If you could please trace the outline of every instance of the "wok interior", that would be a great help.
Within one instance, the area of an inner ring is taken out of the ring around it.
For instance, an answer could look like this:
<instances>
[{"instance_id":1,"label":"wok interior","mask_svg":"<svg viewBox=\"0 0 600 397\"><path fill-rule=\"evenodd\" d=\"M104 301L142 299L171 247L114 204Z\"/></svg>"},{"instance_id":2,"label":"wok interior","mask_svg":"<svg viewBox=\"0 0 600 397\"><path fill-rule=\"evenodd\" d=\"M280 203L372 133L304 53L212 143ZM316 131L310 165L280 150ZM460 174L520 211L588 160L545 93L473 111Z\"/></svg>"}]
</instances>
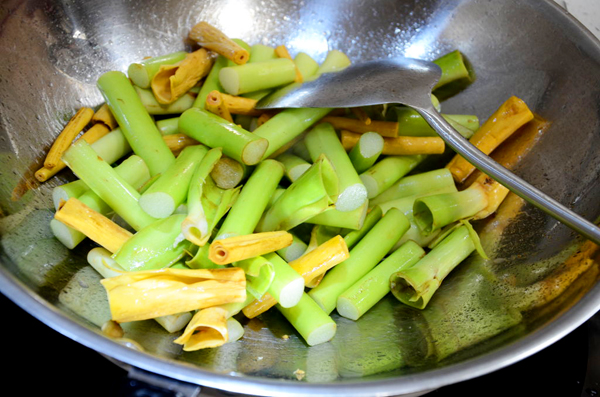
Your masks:
<instances>
[{"instance_id":1,"label":"wok interior","mask_svg":"<svg viewBox=\"0 0 600 397\"><path fill-rule=\"evenodd\" d=\"M53 238L48 225L53 214L51 188L73 178L68 170L39 186L32 178L52 140L79 106L95 107L103 102L94 82L106 70L122 70L141 58L188 48L185 38L191 26L202 19L249 43L286 44L292 53L305 51L321 62L328 49L340 49L354 62L392 56L432 59L448 51L460 48L472 64L479 78L467 90L441 103L444 113L477 114L483 121L511 94L522 98L535 113L553 122L545 134L531 133L536 147L517 164L516 173L590 220L599 216L600 162L598 91L600 84L600 48L573 25L557 28L567 20L548 4L535 1L493 2L472 0L458 2L432 1L362 2L275 1L267 2L208 1L202 2L146 1L64 2L50 1L7 2L1 7L0 51L4 61L0 67L0 145L2 161L0 195L3 266L37 295L94 331L109 317L105 293L99 282L100 276L85 262L90 243L69 251ZM162 358L197 365L199 370L260 378L278 378L296 381L297 369L305 370L304 383L328 383L355 380L402 379L402 375L420 373L498 352L542 328L549 327L583 297L598 296L596 246L583 241L570 231L511 193L494 217L477 225L489 261L474 255L448 277L425 311L413 310L388 296L356 323L333 314L339 328L332 342L308 348L279 313L272 311L255 320L242 320L246 331L242 340L219 348L185 353L171 341L175 338L152 321L124 324L125 334L145 351ZM579 312L579 318L594 314Z\"/></svg>"}]
</instances>

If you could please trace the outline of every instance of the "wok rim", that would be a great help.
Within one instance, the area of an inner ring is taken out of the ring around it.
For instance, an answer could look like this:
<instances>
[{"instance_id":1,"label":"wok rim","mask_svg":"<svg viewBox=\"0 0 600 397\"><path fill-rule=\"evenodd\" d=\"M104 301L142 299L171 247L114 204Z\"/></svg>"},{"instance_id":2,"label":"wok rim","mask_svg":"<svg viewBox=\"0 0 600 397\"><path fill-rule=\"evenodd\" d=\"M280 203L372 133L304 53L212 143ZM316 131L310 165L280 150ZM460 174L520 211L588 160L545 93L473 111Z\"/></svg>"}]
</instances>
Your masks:
<instances>
[{"instance_id":1,"label":"wok rim","mask_svg":"<svg viewBox=\"0 0 600 397\"><path fill-rule=\"evenodd\" d=\"M415 393L426 393L442 387L476 378L514 364L548 347L576 329L600 311L600 284L596 284L578 302L540 328L510 344L475 357L443 368L387 379L370 381L360 380L343 380L325 384L297 382L293 381L221 374L205 370L192 364L158 357L123 346L79 323L38 295L12 274L4 266L0 266L0 292L22 309L46 325L63 335L99 353L140 369L176 380L229 392L262 396L318 395L373 396L394 396ZM534 1L538 7L547 7L548 11L555 14L561 25L572 25L576 28L579 39L588 41L600 59L600 40L566 10L552 0Z\"/></svg>"}]
</instances>

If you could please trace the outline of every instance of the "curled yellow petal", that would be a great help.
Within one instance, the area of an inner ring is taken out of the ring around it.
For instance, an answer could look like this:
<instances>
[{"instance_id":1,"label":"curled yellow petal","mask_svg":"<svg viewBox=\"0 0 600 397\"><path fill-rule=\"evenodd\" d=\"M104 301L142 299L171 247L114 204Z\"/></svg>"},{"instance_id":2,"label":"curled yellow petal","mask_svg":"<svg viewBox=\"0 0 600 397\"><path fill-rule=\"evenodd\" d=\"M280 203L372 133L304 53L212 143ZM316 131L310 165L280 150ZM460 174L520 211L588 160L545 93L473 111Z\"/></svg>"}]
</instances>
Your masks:
<instances>
[{"instance_id":1,"label":"curled yellow petal","mask_svg":"<svg viewBox=\"0 0 600 397\"><path fill-rule=\"evenodd\" d=\"M273 252L293 244L293 236L289 233L285 231L274 231L270 232L255 233L247 235L236 236L215 240L211 243L209 253L209 259L215 263L222 265L231 263Z\"/></svg>"},{"instance_id":2,"label":"curled yellow petal","mask_svg":"<svg viewBox=\"0 0 600 397\"><path fill-rule=\"evenodd\" d=\"M170 65L162 65L151 81L151 88L157 101L161 104L166 105L172 103L178 99L198 83L201 79L207 75L211 68L213 63L213 57L206 49L202 48L187 55L185 59L178 63Z\"/></svg>"},{"instance_id":3,"label":"curled yellow petal","mask_svg":"<svg viewBox=\"0 0 600 397\"><path fill-rule=\"evenodd\" d=\"M249 54L247 50L243 48L217 28L203 21L193 26L189 33L188 37L192 40L196 42L201 46L221 55L239 65L245 64L249 59Z\"/></svg>"},{"instance_id":4,"label":"curled yellow petal","mask_svg":"<svg viewBox=\"0 0 600 397\"><path fill-rule=\"evenodd\" d=\"M168 268L156 270L128 272L118 276L100 280L107 292L112 319L118 322L125 322L143 320L235 302L243 302L246 297L246 282L244 270L236 267L215 269L182 269Z\"/></svg>"},{"instance_id":5,"label":"curled yellow petal","mask_svg":"<svg viewBox=\"0 0 600 397\"><path fill-rule=\"evenodd\" d=\"M193 351L205 348L217 347L222 345L228 341L228 330L227 325L228 311L220 307L210 307L201 310L196 313L186 327L181 336L174 341L174 343L183 345L183 351Z\"/></svg>"}]
</instances>

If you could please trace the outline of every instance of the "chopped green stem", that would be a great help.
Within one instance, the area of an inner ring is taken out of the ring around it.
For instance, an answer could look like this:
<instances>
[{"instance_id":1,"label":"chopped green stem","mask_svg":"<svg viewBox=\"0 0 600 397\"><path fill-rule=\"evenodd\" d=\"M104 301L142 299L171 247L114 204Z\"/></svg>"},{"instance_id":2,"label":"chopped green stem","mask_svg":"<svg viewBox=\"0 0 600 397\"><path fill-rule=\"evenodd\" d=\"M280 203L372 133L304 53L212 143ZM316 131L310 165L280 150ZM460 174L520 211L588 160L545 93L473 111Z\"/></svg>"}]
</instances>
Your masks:
<instances>
[{"instance_id":1,"label":"chopped green stem","mask_svg":"<svg viewBox=\"0 0 600 397\"><path fill-rule=\"evenodd\" d=\"M447 168L443 168L408 176L402 178L377 196L370 200L370 205L373 206L394 200L409 196L425 194L447 188L451 191L457 191L455 183L451 173Z\"/></svg>"},{"instance_id":2,"label":"chopped green stem","mask_svg":"<svg viewBox=\"0 0 600 397\"><path fill-rule=\"evenodd\" d=\"M281 256L288 263L298 258L303 255L306 251L308 246L305 242L298 237L295 233L291 233L293 238L293 241L291 245L277 251L277 254Z\"/></svg>"},{"instance_id":3,"label":"chopped green stem","mask_svg":"<svg viewBox=\"0 0 600 397\"><path fill-rule=\"evenodd\" d=\"M338 297L336 306L338 313L342 316L356 321L385 296L390 292L390 276L395 273L414 265L425 255L425 251L418 245L415 242L409 241L396 250L384 260L365 275Z\"/></svg>"},{"instance_id":4,"label":"chopped green stem","mask_svg":"<svg viewBox=\"0 0 600 397\"><path fill-rule=\"evenodd\" d=\"M85 182L79 179L65 184L54 187L52 193L53 202L55 210L58 210L61 204L61 201L66 201L70 198L77 198L89 191L89 187L85 183Z\"/></svg>"},{"instance_id":5,"label":"chopped green stem","mask_svg":"<svg viewBox=\"0 0 600 397\"><path fill-rule=\"evenodd\" d=\"M263 257L273 265L274 275L267 292L276 300L281 307L288 308L292 307L298 304L303 294L305 285L303 277L299 274L284 260L277 253L268 253Z\"/></svg>"},{"instance_id":6,"label":"chopped green stem","mask_svg":"<svg viewBox=\"0 0 600 397\"><path fill-rule=\"evenodd\" d=\"M384 144L384 139L380 134L373 132L368 132L363 134L362 134L357 143L351 150L348 155L357 173L362 173L374 165L382 152Z\"/></svg>"},{"instance_id":7,"label":"chopped green stem","mask_svg":"<svg viewBox=\"0 0 600 397\"><path fill-rule=\"evenodd\" d=\"M367 199L367 190L363 184L347 153L341 143L332 125L328 123L320 123L307 133L304 140L313 161L323 154L331 161L339 180L339 193L335 198L335 208L341 212L347 212L355 210L363 205Z\"/></svg>"},{"instance_id":8,"label":"chopped green stem","mask_svg":"<svg viewBox=\"0 0 600 397\"><path fill-rule=\"evenodd\" d=\"M289 142L298 136L332 110L328 108L294 108L283 110L254 130L254 134L260 137L267 139L269 142L268 148L264 154L263 159L267 158Z\"/></svg>"},{"instance_id":9,"label":"chopped green stem","mask_svg":"<svg viewBox=\"0 0 600 397\"><path fill-rule=\"evenodd\" d=\"M365 218L361 228L357 230L353 230L348 233L344 235L344 239L348 248L348 249L352 249L373 227L380 220L383 215L382 209L378 206L374 206L368 213Z\"/></svg>"},{"instance_id":10,"label":"chopped green stem","mask_svg":"<svg viewBox=\"0 0 600 397\"><path fill-rule=\"evenodd\" d=\"M121 267L127 271L135 271L159 269L169 267L184 257L190 248L190 243L181 235L181 225L186 216L185 214L176 214L164 219L161 219L141 229L122 245L120 249L114 254L114 259Z\"/></svg>"},{"instance_id":11,"label":"chopped green stem","mask_svg":"<svg viewBox=\"0 0 600 397\"><path fill-rule=\"evenodd\" d=\"M349 66L351 62L347 56L342 52L338 50L330 50L327 54L325 59L319 67L315 75L317 76L323 73L327 73L339 71Z\"/></svg>"},{"instance_id":12,"label":"chopped green stem","mask_svg":"<svg viewBox=\"0 0 600 397\"><path fill-rule=\"evenodd\" d=\"M228 59L220 55L219 55L215 61L209 73L205 79L195 100L193 104L193 107L205 109L206 99L210 92L215 90L223 93L223 88L220 83L219 78L220 70L228 65Z\"/></svg>"},{"instance_id":13,"label":"chopped green stem","mask_svg":"<svg viewBox=\"0 0 600 397\"><path fill-rule=\"evenodd\" d=\"M63 160L72 171L82 180L127 223L134 229L139 230L157 220L149 215L140 207L138 202L140 195L137 190L124 180L110 165L100 158L88 143L83 140L78 140L63 154Z\"/></svg>"},{"instance_id":14,"label":"chopped green stem","mask_svg":"<svg viewBox=\"0 0 600 397\"><path fill-rule=\"evenodd\" d=\"M90 145L96 154L109 164L112 164L131 152L131 147L125 136L122 132L120 128L116 128Z\"/></svg>"},{"instance_id":15,"label":"chopped green stem","mask_svg":"<svg viewBox=\"0 0 600 397\"><path fill-rule=\"evenodd\" d=\"M330 341L335 335L337 327L336 323L332 320L330 316L326 313L312 300L308 294L304 292L298 304L289 308L285 308L278 304L276 307L298 332L309 346L313 346Z\"/></svg>"},{"instance_id":16,"label":"chopped green stem","mask_svg":"<svg viewBox=\"0 0 600 397\"><path fill-rule=\"evenodd\" d=\"M162 136L171 135L179 133L178 125L179 123L179 117L170 117L172 118L163 119L156 121L156 124Z\"/></svg>"},{"instance_id":17,"label":"chopped green stem","mask_svg":"<svg viewBox=\"0 0 600 397\"><path fill-rule=\"evenodd\" d=\"M267 140L249 132L239 127L235 124L227 121L217 115L211 113L198 108L191 108L183 113L179 119L179 131L212 148L221 147L225 155L247 165L255 165L261 160L269 144Z\"/></svg>"},{"instance_id":18,"label":"chopped green stem","mask_svg":"<svg viewBox=\"0 0 600 397\"><path fill-rule=\"evenodd\" d=\"M256 230L262 232L280 230L288 230L294 227L331 207L333 203L333 199L338 191L338 182L336 173L330 161L323 155L299 178L286 189L265 213Z\"/></svg>"},{"instance_id":19,"label":"chopped green stem","mask_svg":"<svg viewBox=\"0 0 600 397\"><path fill-rule=\"evenodd\" d=\"M302 75L303 79L310 77L316 74L318 69L319 69L319 65L314 59L304 52L300 52L294 57L294 62L296 66Z\"/></svg>"},{"instance_id":20,"label":"chopped green stem","mask_svg":"<svg viewBox=\"0 0 600 397\"><path fill-rule=\"evenodd\" d=\"M242 268L245 272L246 276L246 289L255 299L259 299L263 297L265 293L267 293L272 282L275 276L275 271L274 266L271 261L262 256L251 258L244 260L235 263L235 266Z\"/></svg>"},{"instance_id":21,"label":"chopped green stem","mask_svg":"<svg viewBox=\"0 0 600 397\"><path fill-rule=\"evenodd\" d=\"M455 267L469 256L476 248L467 227L463 225L455 230L414 265L393 274L390 278L391 291L396 298L407 305L420 309L424 309L445 278Z\"/></svg>"},{"instance_id":22,"label":"chopped green stem","mask_svg":"<svg viewBox=\"0 0 600 397\"><path fill-rule=\"evenodd\" d=\"M448 225L459 220L468 218L476 214L487 206L487 195L485 191L481 186L477 185L459 192L446 193L426 196L415 200L413 210L413 215L415 222L425 236Z\"/></svg>"},{"instance_id":23,"label":"chopped green stem","mask_svg":"<svg viewBox=\"0 0 600 397\"><path fill-rule=\"evenodd\" d=\"M366 171L360 174L360 178L367 190L369 199L376 197L390 187L415 168L426 156L422 155L413 155L411 156L389 156L382 159Z\"/></svg>"},{"instance_id":24,"label":"chopped green stem","mask_svg":"<svg viewBox=\"0 0 600 397\"><path fill-rule=\"evenodd\" d=\"M149 88L152 80L162 65L172 65L181 61L186 57L188 53L184 51L179 51L172 53L158 56L143 60L140 62L130 64L128 68L128 76L136 86L143 88Z\"/></svg>"},{"instance_id":25,"label":"chopped green stem","mask_svg":"<svg viewBox=\"0 0 600 397\"><path fill-rule=\"evenodd\" d=\"M262 62L265 61L276 59L278 58L273 47L261 44L255 44L250 47L250 57L248 63Z\"/></svg>"},{"instance_id":26,"label":"chopped green stem","mask_svg":"<svg viewBox=\"0 0 600 397\"><path fill-rule=\"evenodd\" d=\"M296 155L287 152L277 156L276 160L280 161L284 165L285 169L285 174L288 179L293 182L299 178L304 172L310 168L311 164L307 161Z\"/></svg>"},{"instance_id":27,"label":"chopped green stem","mask_svg":"<svg viewBox=\"0 0 600 397\"><path fill-rule=\"evenodd\" d=\"M451 82L462 79L469 79L472 77L469 72L469 70L461 53L457 49L433 61L436 64L442 69L442 74L434 89L436 89Z\"/></svg>"},{"instance_id":28,"label":"chopped green stem","mask_svg":"<svg viewBox=\"0 0 600 397\"><path fill-rule=\"evenodd\" d=\"M218 238L223 238L249 234L253 233L258 225L262 215L268 205L271 198L284 174L284 169L280 162L273 160L264 160L254 170L242 188L238 198L230 210L219 230Z\"/></svg>"},{"instance_id":29,"label":"chopped green stem","mask_svg":"<svg viewBox=\"0 0 600 397\"><path fill-rule=\"evenodd\" d=\"M228 66L221 69L219 75L219 81L226 92L232 95L238 95L273 88L291 83L295 80L296 76L295 64L291 60L284 58L277 58L260 62L253 62L242 65Z\"/></svg>"},{"instance_id":30,"label":"chopped green stem","mask_svg":"<svg viewBox=\"0 0 600 397\"><path fill-rule=\"evenodd\" d=\"M177 207L186 201L191 180L196 169L208 151L206 147L202 145L192 145L184 148L177 158L175 162L162 173L160 177L141 195L139 202L140 206L150 215L155 218L165 218L173 214Z\"/></svg>"},{"instance_id":31,"label":"chopped green stem","mask_svg":"<svg viewBox=\"0 0 600 397\"><path fill-rule=\"evenodd\" d=\"M149 178L149 171L142 159L138 156L132 155L115 168L115 171L128 183L135 189L141 187ZM86 238L84 234L77 230L70 227L55 219L51 219L50 226L56 238L64 244L67 248L71 249L75 248L78 244ZM84 194L78 196L79 201L94 211L106 216L113 210L93 191L88 189Z\"/></svg>"},{"instance_id":32,"label":"chopped green stem","mask_svg":"<svg viewBox=\"0 0 600 397\"><path fill-rule=\"evenodd\" d=\"M164 141L153 120L144 107L131 83L122 72L112 71L103 74L98 80L97 84L111 111L135 154L139 155L147 163L152 176L161 173L173 163L175 158Z\"/></svg>"},{"instance_id":33,"label":"chopped green stem","mask_svg":"<svg viewBox=\"0 0 600 397\"><path fill-rule=\"evenodd\" d=\"M398 126L398 134L401 136L438 136L437 132L428 124L418 112L411 108L401 106L393 108L397 116ZM468 139L479 129L480 123L477 115L459 115L441 114L464 138Z\"/></svg>"},{"instance_id":34,"label":"chopped green stem","mask_svg":"<svg viewBox=\"0 0 600 397\"><path fill-rule=\"evenodd\" d=\"M409 228L410 224L409 220L398 209L391 209L373 227L354 247L350 252L350 257L330 270L318 285L308 293L328 315L334 310L339 296L380 262L388 253L393 246Z\"/></svg>"},{"instance_id":35,"label":"chopped green stem","mask_svg":"<svg viewBox=\"0 0 600 397\"><path fill-rule=\"evenodd\" d=\"M217 185L218 186L223 189L230 189L237 186L252 172L253 168L228 157L223 156L215 165L215 166L211 172L211 176Z\"/></svg>"}]
</instances>

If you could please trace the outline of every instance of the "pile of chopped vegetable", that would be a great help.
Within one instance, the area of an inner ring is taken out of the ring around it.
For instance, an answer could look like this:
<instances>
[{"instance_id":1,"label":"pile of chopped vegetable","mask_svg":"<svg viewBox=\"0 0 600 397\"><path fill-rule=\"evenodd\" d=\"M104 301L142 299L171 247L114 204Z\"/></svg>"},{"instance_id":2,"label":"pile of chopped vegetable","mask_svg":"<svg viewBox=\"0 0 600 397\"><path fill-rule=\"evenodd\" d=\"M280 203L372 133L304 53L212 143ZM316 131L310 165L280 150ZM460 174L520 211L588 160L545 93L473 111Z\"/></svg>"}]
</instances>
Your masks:
<instances>
[{"instance_id":1,"label":"pile of chopped vegetable","mask_svg":"<svg viewBox=\"0 0 600 397\"><path fill-rule=\"evenodd\" d=\"M54 188L55 216L50 225L55 237L72 250L87 238L97 245L87 254L90 265L100 273L110 306L113 333L119 323L154 319L170 332L181 334L173 341L188 351L219 346L244 336L239 317L253 318L273 308L281 312L310 347L333 339L337 330L331 312L356 321L390 292L402 304L424 310L446 276L473 252L485 256L471 222L491 216L509 192L457 154L443 168L427 167L428 162L449 154L444 142L415 110L394 104L345 109L316 108L256 110L257 100L351 65L345 53L332 49L321 64L304 52L292 57L284 45L274 47L232 39L204 21L191 28L189 37L198 48L142 60L129 66L127 74L115 70L104 73L96 83L106 102L96 110L81 108L58 136L36 178L43 183L67 166L78 179ZM474 115L442 114L461 134L487 155L535 117L522 100L512 96L482 125ZM458 50L434 60L444 72L431 97L438 109L442 99L455 94L475 79L469 64Z\"/></svg>"}]
</instances>

